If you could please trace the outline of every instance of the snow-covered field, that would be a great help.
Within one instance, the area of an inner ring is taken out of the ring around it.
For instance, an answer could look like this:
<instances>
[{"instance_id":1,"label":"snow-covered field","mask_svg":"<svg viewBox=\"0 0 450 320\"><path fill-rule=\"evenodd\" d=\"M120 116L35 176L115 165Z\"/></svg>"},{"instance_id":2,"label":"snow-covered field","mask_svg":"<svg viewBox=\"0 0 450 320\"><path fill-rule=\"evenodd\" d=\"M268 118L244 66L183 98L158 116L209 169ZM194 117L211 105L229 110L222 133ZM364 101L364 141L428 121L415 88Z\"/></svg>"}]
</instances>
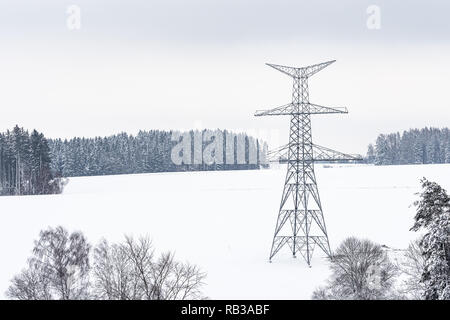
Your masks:
<instances>
[{"instance_id":1,"label":"snow-covered field","mask_svg":"<svg viewBox=\"0 0 450 320\"><path fill-rule=\"evenodd\" d=\"M40 230L50 226L62 225L71 230L82 230L93 245L103 237L111 241L121 241L124 234L149 235L158 251L174 250L178 259L187 260L198 265L208 274L204 290L206 295L214 299L308 299L313 289L322 284L329 274L326 260L320 251L316 251L310 269L301 258L293 259L288 251L281 251L270 265L268 259L285 173L285 166L268 170L147 174L72 178L62 195L42 196L0 197L2 221L0 228L0 297L4 297L10 279L24 266ZM316 170L331 246L336 247L342 239L351 235L367 238L394 248L405 248L417 235L409 230L413 222L415 193L420 189L419 179L424 176L441 184L450 190L450 165L391 166L379 167L360 165L335 165L331 168L316 164Z\"/></svg>"}]
</instances>

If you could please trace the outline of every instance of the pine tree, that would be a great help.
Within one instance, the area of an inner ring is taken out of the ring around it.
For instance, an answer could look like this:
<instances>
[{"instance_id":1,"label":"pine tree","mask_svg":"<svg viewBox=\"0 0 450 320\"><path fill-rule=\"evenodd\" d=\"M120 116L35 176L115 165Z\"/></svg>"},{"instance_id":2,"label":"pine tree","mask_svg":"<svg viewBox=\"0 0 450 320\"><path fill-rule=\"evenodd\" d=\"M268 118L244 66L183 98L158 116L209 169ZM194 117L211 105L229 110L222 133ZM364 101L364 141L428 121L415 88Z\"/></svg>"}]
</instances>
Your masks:
<instances>
[{"instance_id":1,"label":"pine tree","mask_svg":"<svg viewBox=\"0 0 450 320\"><path fill-rule=\"evenodd\" d=\"M381 135L377 138L376 143L375 149L376 151L375 164L380 165L382 165L389 164L388 160L389 156L389 152L385 135Z\"/></svg>"},{"instance_id":2,"label":"pine tree","mask_svg":"<svg viewBox=\"0 0 450 320\"><path fill-rule=\"evenodd\" d=\"M374 144L369 144L367 154L367 162L370 163L374 163L375 161L375 149L373 145Z\"/></svg>"},{"instance_id":3,"label":"pine tree","mask_svg":"<svg viewBox=\"0 0 450 320\"><path fill-rule=\"evenodd\" d=\"M421 181L423 190L420 196L420 200L415 203L417 208L415 219L415 223L411 230L416 231L423 228L427 231L420 242L425 258L425 266L422 278L425 288L424 298L428 300L450 300L450 199L445 190L435 182L431 182L424 178Z\"/></svg>"}]
</instances>

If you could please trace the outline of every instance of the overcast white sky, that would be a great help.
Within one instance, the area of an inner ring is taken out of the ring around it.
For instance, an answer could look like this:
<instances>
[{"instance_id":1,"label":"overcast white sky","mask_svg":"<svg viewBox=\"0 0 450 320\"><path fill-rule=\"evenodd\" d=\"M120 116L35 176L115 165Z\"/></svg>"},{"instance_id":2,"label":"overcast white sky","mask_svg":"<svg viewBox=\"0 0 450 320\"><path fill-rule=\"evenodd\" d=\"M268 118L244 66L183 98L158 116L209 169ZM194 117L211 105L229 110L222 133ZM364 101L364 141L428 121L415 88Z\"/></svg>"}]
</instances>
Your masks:
<instances>
[{"instance_id":1,"label":"overcast white sky","mask_svg":"<svg viewBox=\"0 0 450 320\"><path fill-rule=\"evenodd\" d=\"M254 118L254 110L271 108L290 102L292 81L286 76L264 65L265 62L297 66L302 66L333 59L338 61L310 79L310 101L317 104L348 107L350 114L314 116L313 133L316 143L343 151L365 153L367 144L375 139L378 133L404 130L413 127L436 126L450 126L449 98L450 52L450 2L433 0L389 0L377 1L353 0L278 1L250 0L204 1L168 0L73 0L69 1L55 0L0 0L0 132L16 125L44 132L48 137L101 136L125 131L134 134L140 129L172 129L197 127L239 129L260 132L279 129L279 144L286 143L289 119L276 117ZM381 10L381 30L369 30L366 25L368 5L377 4ZM69 30L66 25L68 5L81 7L81 30Z\"/></svg>"}]
</instances>

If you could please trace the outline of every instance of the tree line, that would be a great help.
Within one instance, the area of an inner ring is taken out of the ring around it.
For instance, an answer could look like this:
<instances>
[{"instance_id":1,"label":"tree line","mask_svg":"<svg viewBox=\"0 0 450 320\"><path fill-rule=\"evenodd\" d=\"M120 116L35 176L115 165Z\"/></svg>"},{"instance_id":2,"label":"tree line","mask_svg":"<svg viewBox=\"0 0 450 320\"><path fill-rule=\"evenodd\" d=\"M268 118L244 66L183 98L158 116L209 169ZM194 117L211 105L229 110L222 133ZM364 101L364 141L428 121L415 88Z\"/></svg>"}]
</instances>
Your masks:
<instances>
[{"instance_id":1,"label":"tree line","mask_svg":"<svg viewBox=\"0 0 450 320\"><path fill-rule=\"evenodd\" d=\"M44 135L34 130L30 133L22 128L15 126L12 131L7 130L5 133L0 133L0 195L15 195L46 194L59 193L63 187L60 179L55 178L51 168L51 157L48 142Z\"/></svg>"},{"instance_id":2,"label":"tree line","mask_svg":"<svg viewBox=\"0 0 450 320\"><path fill-rule=\"evenodd\" d=\"M266 165L262 158L267 150L267 144L243 133L236 134L223 130L208 130L183 132L154 130L146 131L140 131L136 136L123 133L106 137L61 139L46 139L43 134L35 130L30 133L26 130L16 125L13 129L0 134L0 195L20 195L60 193L65 183L61 177L124 174L183 171L228 170L239 170L258 169ZM203 152L215 145L208 159L227 159L227 161L187 161L180 163L174 162L173 155L174 147L181 142L173 137L188 137L190 149L181 152L193 152L189 156L197 159L199 152L202 160Z\"/></svg>"},{"instance_id":3,"label":"tree line","mask_svg":"<svg viewBox=\"0 0 450 320\"><path fill-rule=\"evenodd\" d=\"M449 128L424 128L422 129L411 129L402 133L380 134L376 140L375 145L369 144L367 155L367 162L379 165L416 164L450 163L450 132Z\"/></svg>"},{"instance_id":4,"label":"tree line","mask_svg":"<svg viewBox=\"0 0 450 320\"><path fill-rule=\"evenodd\" d=\"M244 162L227 163L187 162L175 164L171 157L172 150L179 142L172 137L187 135L174 131L149 130L151 131L140 131L136 136L125 133L105 137L61 139L50 139L49 143L51 159L51 168L63 177L82 176L125 174L184 171L228 170L258 169L264 165L259 156L266 146L263 142L245 134L233 134L230 142L230 134L225 130L217 130L189 131L193 152L200 152L215 141L201 138L200 151L194 146L195 136L199 135L205 137L220 134L221 146L223 153L229 152L227 145L232 144L233 159L237 159L239 152L238 141L243 141ZM256 162L251 161L251 150L255 150L258 157Z\"/></svg>"}]
</instances>

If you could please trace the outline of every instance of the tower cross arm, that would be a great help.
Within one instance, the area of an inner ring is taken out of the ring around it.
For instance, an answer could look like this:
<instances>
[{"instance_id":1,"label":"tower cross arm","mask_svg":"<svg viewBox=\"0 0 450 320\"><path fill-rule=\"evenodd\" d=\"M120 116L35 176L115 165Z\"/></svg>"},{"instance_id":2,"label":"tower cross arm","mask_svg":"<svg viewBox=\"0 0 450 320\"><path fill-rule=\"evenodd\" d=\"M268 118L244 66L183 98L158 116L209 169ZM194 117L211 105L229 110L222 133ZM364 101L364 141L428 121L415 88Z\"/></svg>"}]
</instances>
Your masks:
<instances>
[{"instance_id":1,"label":"tower cross arm","mask_svg":"<svg viewBox=\"0 0 450 320\"><path fill-rule=\"evenodd\" d=\"M255 116L265 116L282 115L286 115L291 114L291 113L294 108L294 104L290 103L289 104L283 105L279 107L273 108L275 109L265 110L257 110L254 115Z\"/></svg>"},{"instance_id":2,"label":"tower cross arm","mask_svg":"<svg viewBox=\"0 0 450 320\"><path fill-rule=\"evenodd\" d=\"M325 62L305 67L301 67L299 68L280 65L274 64L266 64L269 66L285 74L294 78L307 78L322 70L323 69L336 61L337 60L333 60Z\"/></svg>"},{"instance_id":3,"label":"tower cross arm","mask_svg":"<svg viewBox=\"0 0 450 320\"><path fill-rule=\"evenodd\" d=\"M337 60L332 60L322 63L321 63L306 67L305 74L306 72L307 77L309 77L313 75L330 65L336 61Z\"/></svg>"},{"instance_id":4,"label":"tower cross arm","mask_svg":"<svg viewBox=\"0 0 450 320\"><path fill-rule=\"evenodd\" d=\"M278 148L273 150L269 150L267 153L267 161L270 162L286 163L288 158L289 143Z\"/></svg>"},{"instance_id":5,"label":"tower cross arm","mask_svg":"<svg viewBox=\"0 0 450 320\"><path fill-rule=\"evenodd\" d=\"M347 108L345 107L327 107L315 104L308 103L307 106L309 110L308 111L309 114L326 114L343 113L347 114L348 112Z\"/></svg>"},{"instance_id":6,"label":"tower cross arm","mask_svg":"<svg viewBox=\"0 0 450 320\"><path fill-rule=\"evenodd\" d=\"M341 152L325 147L313 144L313 162L325 162L348 161L362 161L363 159L362 155L352 154L348 154ZM268 162L277 163L281 163L294 162L298 159L289 159L289 143L273 150L270 150L267 154L267 158Z\"/></svg>"},{"instance_id":7,"label":"tower cross arm","mask_svg":"<svg viewBox=\"0 0 450 320\"><path fill-rule=\"evenodd\" d=\"M317 162L322 162L345 161L362 161L363 159L364 158L360 155L354 154L348 154L344 153L321 146L314 144L313 145L313 153L314 161Z\"/></svg>"},{"instance_id":8,"label":"tower cross arm","mask_svg":"<svg viewBox=\"0 0 450 320\"><path fill-rule=\"evenodd\" d=\"M344 113L348 113L347 108L343 107L344 108L334 107L327 107L309 103L291 103L273 109L267 110L258 110L255 112L255 116L267 116L288 115L311 114L327 114Z\"/></svg>"}]
</instances>

